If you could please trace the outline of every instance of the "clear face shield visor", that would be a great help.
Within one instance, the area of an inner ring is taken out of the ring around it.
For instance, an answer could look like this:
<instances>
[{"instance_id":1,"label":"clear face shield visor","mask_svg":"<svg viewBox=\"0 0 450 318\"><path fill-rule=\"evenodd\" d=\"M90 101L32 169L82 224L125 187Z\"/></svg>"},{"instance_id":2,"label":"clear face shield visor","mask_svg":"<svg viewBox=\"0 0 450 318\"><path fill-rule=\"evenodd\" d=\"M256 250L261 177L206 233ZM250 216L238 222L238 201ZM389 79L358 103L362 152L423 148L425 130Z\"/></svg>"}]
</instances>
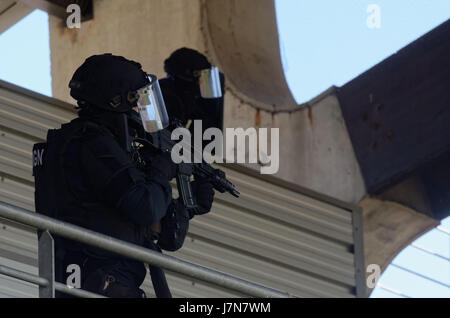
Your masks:
<instances>
[{"instance_id":1,"label":"clear face shield visor","mask_svg":"<svg viewBox=\"0 0 450 318\"><path fill-rule=\"evenodd\" d=\"M211 68L202 70L196 72L196 75L199 76L199 82L201 97L207 99L214 98L218 98L222 97L222 93L219 72L218 67L212 66Z\"/></svg>"},{"instance_id":2,"label":"clear face shield visor","mask_svg":"<svg viewBox=\"0 0 450 318\"><path fill-rule=\"evenodd\" d=\"M138 97L137 104L138 109L145 131L149 133L153 133L161 130L168 126L169 120L167 112L158 81L156 76L148 74L149 84L141 88L136 91Z\"/></svg>"}]
</instances>

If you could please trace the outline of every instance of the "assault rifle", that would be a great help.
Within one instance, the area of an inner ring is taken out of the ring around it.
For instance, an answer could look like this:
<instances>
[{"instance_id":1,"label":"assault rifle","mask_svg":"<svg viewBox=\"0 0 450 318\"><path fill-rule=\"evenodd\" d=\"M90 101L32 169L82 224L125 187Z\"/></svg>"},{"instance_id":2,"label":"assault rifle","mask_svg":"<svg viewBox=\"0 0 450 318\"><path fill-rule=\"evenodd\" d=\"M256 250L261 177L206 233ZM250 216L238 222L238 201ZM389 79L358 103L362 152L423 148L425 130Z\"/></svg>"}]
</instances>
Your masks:
<instances>
[{"instance_id":1,"label":"assault rifle","mask_svg":"<svg viewBox=\"0 0 450 318\"><path fill-rule=\"evenodd\" d=\"M190 180L192 175L196 177L205 178L213 185L214 189L222 193L227 192L235 197L239 197L240 193L237 190L234 184L227 179L225 174L222 170L214 168L202 158L201 163L186 163L182 162L177 165L177 170L176 181L179 194L183 201L185 207L189 210L195 212L198 208L191 186ZM179 121L175 120L169 127L155 133L146 133L146 140L154 149L170 154L174 146L179 142L171 139L172 128L184 127ZM198 150L191 146L191 154L199 153Z\"/></svg>"}]
</instances>

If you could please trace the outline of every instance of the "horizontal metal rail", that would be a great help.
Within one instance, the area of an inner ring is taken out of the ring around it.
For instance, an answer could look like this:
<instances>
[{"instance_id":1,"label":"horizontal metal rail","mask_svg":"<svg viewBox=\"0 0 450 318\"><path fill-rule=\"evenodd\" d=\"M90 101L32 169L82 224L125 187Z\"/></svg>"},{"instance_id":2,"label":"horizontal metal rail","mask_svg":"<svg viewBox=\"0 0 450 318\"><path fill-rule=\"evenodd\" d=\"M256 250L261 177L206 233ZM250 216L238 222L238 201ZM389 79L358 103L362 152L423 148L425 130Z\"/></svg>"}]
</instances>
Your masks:
<instances>
[{"instance_id":1,"label":"horizontal metal rail","mask_svg":"<svg viewBox=\"0 0 450 318\"><path fill-rule=\"evenodd\" d=\"M447 229L441 226L437 226L437 227L436 229L442 233L444 233L450 235L450 230Z\"/></svg>"},{"instance_id":2,"label":"horizontal metal rail","mask_svg":"<svg viewBox=\"0 0 450 318\"><path fill-rule=\"evenodd\" d=\"M411 246L430 255L438 257L441 259L445 260L450 262L450 258L448 258L434 251L432 251L428 249L414 243L412 243Z\"/></svg>"},{"instance_id":3,"label":"horizontal metal rail","mask_svg":"<svg viewBox=\"0 0 450 318\"><path fill-rule=\"evenodd\" d=\"M48 286L49 283L47 279L40 277L36 275L30 274L26 272L21 271L2 265L0 265L0 274L6 275L15 278L35 284L39 286Z\"/></svg>"},{"instance_id":4,"label":"horizontal metal rail","mask_svg":"<svg viewBox=\"0 0 450 318\"><path fill-rule=\"evenodd\" d=\"M403 266L392 263L388 266L392 266L394 267L402 270L421 278L432 282L436 284L438 284L447 288L450 290L450 285L448 285L438 280L434 279L422 274L407 268Z\"/></svg>"},{"instance_id":5,"label":"horizontal metal rail","mask_svg":"<svg viewBox=\"0 0 450 318\"><path fill-rule=\"evenodd\" d=\"M17 270L7 266L0 265L0 274L8 276L25 281L35 284L39 286L48 286L49 283L48 280L42 277L25 272ZM72 288L64 284L58 282L54 282L55 290L67 294L79 297L88 298L108 298L101 295L96 294L88 291L76 288Z\"/></svg>"},{"instance_id":6,"label":"horizontal metal rail","mask_svg":"<svg viewBox=\"0 0 450 318\"><path fill-rule=\"evenodd\" d=\"M109 298L104 296L84 290L82 289L70 287L64 284L58 282L54 282L55 290L60 292L82 298Z\"/></svg>"},{"instance_id":7,"label":"horizontal metal rail","mask_svg":"<svg viewBox=\"0 0 450 318\"><path fill-rule=\"evenodd\" d=\"M378 283L376 286L391 293L399 296L405 298L413 298L401 292L396 290L389 287L387 287Z\"/></svg>"},{"instance_id":8,"label":"horizontal metal rail","mask_svg":"<svg viewBox=\"0 0 450 318\"><path fill-rule=\"evenodd\" d=\"M206 282L214 284L249 296L260 297L275 297L279 298L292 296L287 293L270 288L248 281L196 264L185 261L150 250L137 245L126 242L71 224L61 221L14 206L0 201L0 216L11 220L45 230L63 237L107 250L129 258L147 263Z\"/></svg>"}]
</instances>

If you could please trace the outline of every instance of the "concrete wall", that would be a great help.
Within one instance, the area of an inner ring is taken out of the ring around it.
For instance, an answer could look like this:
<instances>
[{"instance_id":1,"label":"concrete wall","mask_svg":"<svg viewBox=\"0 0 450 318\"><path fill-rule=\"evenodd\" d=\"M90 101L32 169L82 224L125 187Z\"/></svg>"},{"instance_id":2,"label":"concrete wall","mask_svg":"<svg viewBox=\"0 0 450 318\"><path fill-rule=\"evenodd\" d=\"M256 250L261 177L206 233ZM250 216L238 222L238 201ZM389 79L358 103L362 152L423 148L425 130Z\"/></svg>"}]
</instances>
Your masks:
<instances>
[{"instance_id":1,"label":"concrete wall","mask_svg":"<svg viewBox=\"0 0 450 318\"><path fill-rule=\"evenodd\" d=\"M139 61L147 72L163 77L163 62L173 50L183 46L194 48L203 53L227 75L225 102L224 127L272 127L280 129L280 168L278 177L350 203L359 203L364 209L366 264L377 263L384 266L413 238L427 230L436 222L407 208L378 199L365 198L366 190L343 118L338 100L331 89L301 108L296 104L286 84L280 56L274 4L272 0L210 0L206 1L154 0L150 1L130 0L94 0L94 19L83 23L81 29L66 29L58 18L49 17L53 96L72 103L67 85L75 69L90 55L108 52ZM401 220L402 227L392 232L382 230L396 224L397 220ZM396 214L406 215L397 219ZM395 201L395 195L388 198Z\"/></svg>"},{"instance_id":2,"label":"concrete wall","mask_svg":"<svg viewBox=\"0 0 450 318\"><path fill-rule=\"evenodd\" d=\"M134 0L99 0L94 2L94 19L82 23L81 29L71 29L65 28L63 21L58 18L50 16L49 20L52 67L52 82L53 96L73 103L67 86L71 76L77 67L90 55L108 52L118 55L122 55L130 59L139 61L147 72L155 74L159 77L163 76L163 62L173 50L183 46L191 46L203 52L205 47L200 29L200 2L196 0L189 1L169 0L154 0L150 1Z\"/></svg>"},{"instance_id":3,"label":"concrete wall","mask_svg":"<svg viewBox=\"0 0 450 318\"><path fill-rule=\"evenodd\" d=\"M337 100L333 95L325 94L311 107L301 109L295 102L286 84L280 60L275 15L272 1L192 1L166 0L143 1L99 0L94 2L94 19L83 23L81 29L66 29L59 18L50 17L50 36L52 67L52 88L54 97L73 103L67 85L75 69L90 55L108 52L126 57L140 62L146 71L164 77L163 62L173 50L183 46L188 46L203 52L224 71L227 77L227 85L225 101L224 127L263 127L280 129L280 170L276 176L348 202L358 202L365 193L364 186ZM251 18L253 22L248 30L243 27ZM290 107L291 112L277 112ZM206 32L205 28L211 28L211 32ZM212 38L205 36L215 34ZM243 29L247 32L236 32Z\"/></svg>"}]
</instances>

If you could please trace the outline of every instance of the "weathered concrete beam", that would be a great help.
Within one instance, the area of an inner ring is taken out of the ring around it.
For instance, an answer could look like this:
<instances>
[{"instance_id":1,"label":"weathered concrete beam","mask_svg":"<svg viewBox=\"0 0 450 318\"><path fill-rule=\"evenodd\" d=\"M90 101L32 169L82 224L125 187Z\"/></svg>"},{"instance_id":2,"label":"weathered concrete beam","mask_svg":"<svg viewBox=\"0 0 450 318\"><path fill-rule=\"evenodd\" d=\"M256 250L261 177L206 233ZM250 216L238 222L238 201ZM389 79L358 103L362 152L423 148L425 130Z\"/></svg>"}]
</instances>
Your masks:
<instances>
[{"instance_id":1,"label":"weathered concrete beam","mask_svg":"<svg viewBox=\"0 0 450 318\"><path fill-rule=\"evenodd\" d=\"M365 263L367 267L370 264L378 264L383 272L389 264L390 264L397 254L403 250L406 246L426 232L439 225L439 221L435 220L395 202L385 201L371 197L365 197L359 204L363 209L363 227L365 250ZM373 290L368 288L368 295Z\"/></svg>"},{"instance_id":2,"label":"weathered concrete beam","mask_svg":"<svg viewBox=\"0 0 450 318\"><path fill-rule=\"evenodd\" d=\"M35 9L17 1L11 0L3 0L0 4L0 35L18 22L34 10Z\"/></svg>"},{"instance_id":3,"label":"weathered concrete beam","mask_svg":"<svg viewBox=\"0 0 450 318\"><path fill-rule=\"evenodd\" d=\"M278 31L275 10L273 1L249 0L245 1L233 0L229 1L213 0L202 0L202 30L205 36L208 54L213 56L226 72L229 83L229 89L232 89L234 94L245 102L258 108L274 112L285 110L296 110L298 106L289 89L286 82L282 65L279 46Z\"/></svg>"}]
</instances>

